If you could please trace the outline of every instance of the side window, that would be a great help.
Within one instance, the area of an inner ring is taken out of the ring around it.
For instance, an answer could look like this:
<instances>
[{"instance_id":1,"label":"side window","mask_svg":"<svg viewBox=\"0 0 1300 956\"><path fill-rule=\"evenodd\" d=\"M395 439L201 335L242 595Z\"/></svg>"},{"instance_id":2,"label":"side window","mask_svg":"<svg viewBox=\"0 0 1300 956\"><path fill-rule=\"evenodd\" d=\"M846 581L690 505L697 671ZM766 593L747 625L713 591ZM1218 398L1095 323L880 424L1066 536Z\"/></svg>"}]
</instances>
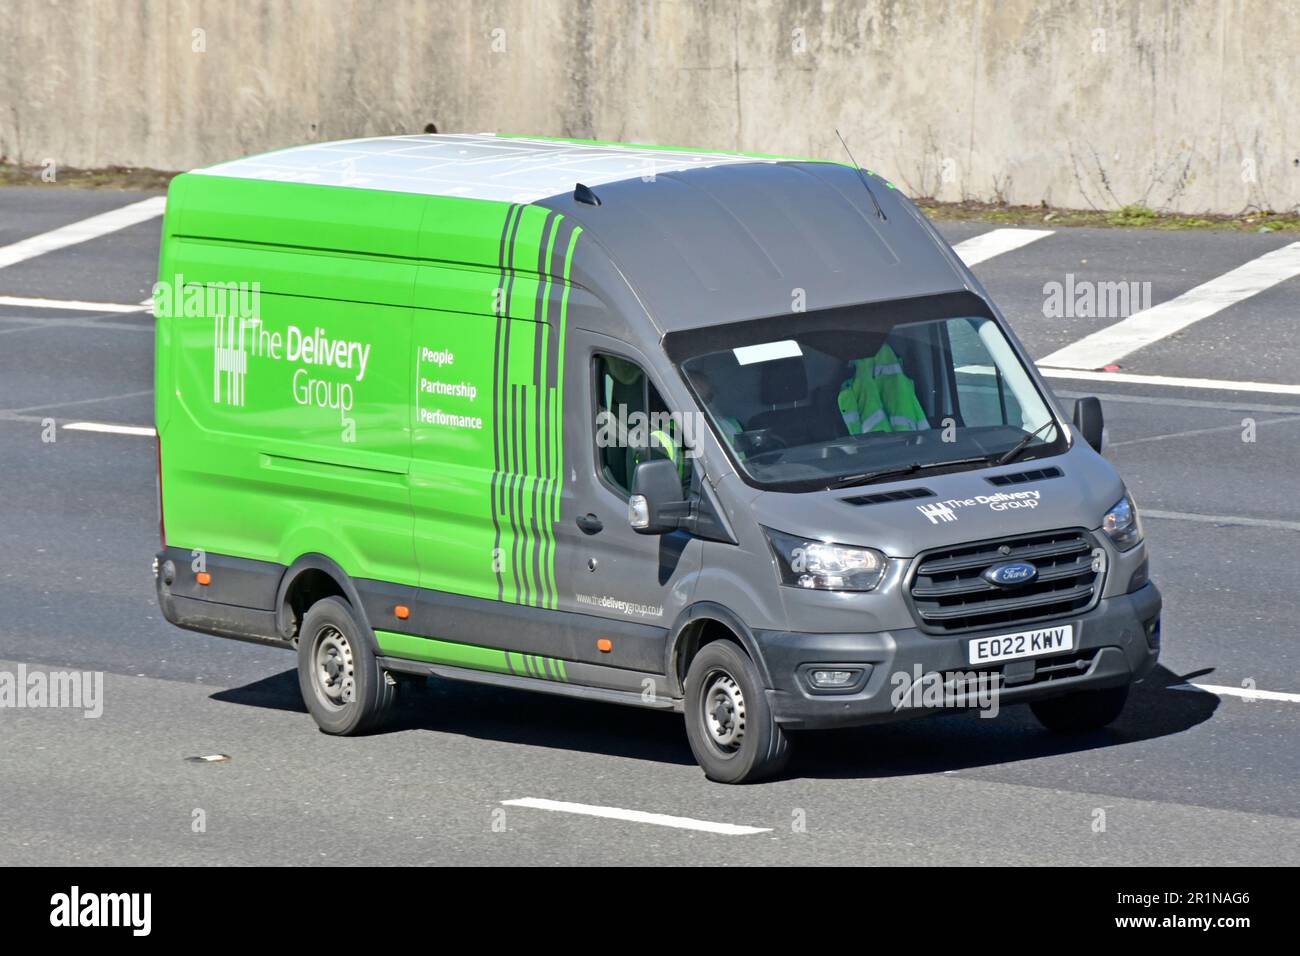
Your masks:
<instances>
[{"instance_id":1,"label":"side window","mask_svg":"<svg viewBox=\"0 0 1300 956\"><path fill-rule=\"evenodd\" d=\"M946 321L959 405L963 419L968 426L983 426L1021 422L1021 410L1017 401L998 372L997 366L979 333L975 320L960 318Z\"/></svg>"},{"instance_id":2,"label":"side window","mask_svg":"<svg viewBox=\"0 0 1300 956\"><path fill-rule=\"evenodd\" d=\"M624 494L630 494L633 473L638 462L655 458L667 458L676 462L684 481L689 475L681 439L683 429L645 373L635 362L612 355L598 355L595 360L595 377L596 407L594 412L596 465L605 480Z\"/></svg>"}]
</instances>

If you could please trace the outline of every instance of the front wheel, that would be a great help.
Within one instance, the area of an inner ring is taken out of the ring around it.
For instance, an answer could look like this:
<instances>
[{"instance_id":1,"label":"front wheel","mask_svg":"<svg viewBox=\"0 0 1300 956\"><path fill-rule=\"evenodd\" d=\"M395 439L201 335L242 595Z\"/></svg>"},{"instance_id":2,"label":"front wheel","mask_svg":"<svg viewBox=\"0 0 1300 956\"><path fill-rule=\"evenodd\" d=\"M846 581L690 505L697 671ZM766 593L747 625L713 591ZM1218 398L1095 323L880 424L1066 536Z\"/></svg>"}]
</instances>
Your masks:
<instances>
[{"instance_id":1,"label":"front wheel","mask_svg":"<svg viewBox=\"0 0 1300 956\"><path fill-rule=\"evenodd\" d=\"M685 710L687 736L696 759L709 779L725 783L753 782L776 775L785 767L790 755L789 738L773 717L757 667L741 648L729 641L718 640L703 647L692 661L686 677Z\"/></svg>"},{"instance_id":2,"label":"front wheel","mask_svg":"<svg viewBox=\"0 0 1300 956\"><path fill-rule=\"evenodd\" d=\"M344 736L358 735L377 728L395 702L397 686L380 667L348 604L339 598L331 597L319 601L310 607L301 625L298 652L298 673L300 688L309 711L323 733Z\"/></svg>"},{"instance_id":3,"label":"front wheel","mask_svg":"<svg viewBox=\"0 0 1300 956\"><path fill-rule=\"evenodd\" d=\"M1117 719L1126 703L1129 692L1129 685L1098 690L1079 691L1060 697L1030 703L1031 711L1043 726L1056 733L1076 733L1100 729Z\"/></svg>"}]
</instances>

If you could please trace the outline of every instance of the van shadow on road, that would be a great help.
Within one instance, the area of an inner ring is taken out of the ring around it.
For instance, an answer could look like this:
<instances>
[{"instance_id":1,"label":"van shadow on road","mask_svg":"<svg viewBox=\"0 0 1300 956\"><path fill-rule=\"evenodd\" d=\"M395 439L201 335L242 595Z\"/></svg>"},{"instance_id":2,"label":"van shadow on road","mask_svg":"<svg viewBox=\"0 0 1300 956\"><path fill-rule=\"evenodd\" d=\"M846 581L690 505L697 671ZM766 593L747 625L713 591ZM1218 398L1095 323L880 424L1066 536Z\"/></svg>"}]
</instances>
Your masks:
<instances>
[{"instance_id":1,"label":"van shadow on road","mask_svg":"<svg viewBox=\"0 0 1300 956\"><path fill-rule=\"evenodd\" d=\"M801 776L835 778L886 777L962 770L1113 747L1181 733L1209 719L1218 707L1219 697L1200 690L1170 690L1188 680L1159 665L1141 683L1134 686L1119 720L1102 730L1072 735L1052 734L1040 726L1026 704L1008 706L994 718L983 718L973 712L941 714L912 721L835 731L799 735L792 772Z\"/></svg>"},{"instance_id":2,"label":"van shadow on road","mask_svg":"<svg viewBox=\"0 0 1300 956\"><path fill-rule=\"evenodd\" d=\"M895 723L833 731L800 733L796 737L794 758L786 776L816 778L877 778L962 770L1124 745L1183 732L1211 718L1220 700L1208 692L1169 689L1187 680L1159 666L1133 690L1121 719L1103 731L1060 737L1040 728L1026 705L1009 706L996 719L985 719L972 712L944 714ZM437 680L403 685L397 711L383 732L426 731L560 750L585 752L682 765L694 765L679 715L452 681ZM213 701L295 712L308 721L293 669L260 681L212 694Z\"/></svg>"}]
</instances>

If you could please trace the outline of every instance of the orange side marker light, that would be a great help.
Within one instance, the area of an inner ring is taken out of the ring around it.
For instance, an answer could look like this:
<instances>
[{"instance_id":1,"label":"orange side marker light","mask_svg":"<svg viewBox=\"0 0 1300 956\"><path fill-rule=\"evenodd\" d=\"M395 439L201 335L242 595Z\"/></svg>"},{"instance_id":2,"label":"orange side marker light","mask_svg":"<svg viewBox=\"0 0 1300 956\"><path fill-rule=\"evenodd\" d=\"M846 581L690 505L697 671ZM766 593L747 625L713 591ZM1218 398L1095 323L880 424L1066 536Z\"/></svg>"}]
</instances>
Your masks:
<instances>
[{"instance_id":1,"label":"orange side marker light","mask_svg":"<svg viewBox=\"0 0 1300 956\"><path fill-rule=\"evenodd\" d=\"M395 616L400 620L407 620L410 616L410 608L404 605L397 605L394 609Z\"/></svg>"},{"instance_id":2,"label":"orange side marker light","mask_svg":"<svg viewBox=\"0 0 1300 956\"><path fill-rule=\"evenodd\" d=\"M204 586L210 585L211 581L211 574L208 572L198 572L196 575L196 580L199 585Z\"/></svg>"},{"instance_id":3,"label":"orange side marker light","mask_svg":"<svg viewBox=\"0 0 1300 956\"><path fill-rule=\"evenodd\" d=\"M600 652L604 653L608 653L612 651L613 647L612 641L606 638L602 638L597 640L597 647Z\"/></svg>"}]
</instances>

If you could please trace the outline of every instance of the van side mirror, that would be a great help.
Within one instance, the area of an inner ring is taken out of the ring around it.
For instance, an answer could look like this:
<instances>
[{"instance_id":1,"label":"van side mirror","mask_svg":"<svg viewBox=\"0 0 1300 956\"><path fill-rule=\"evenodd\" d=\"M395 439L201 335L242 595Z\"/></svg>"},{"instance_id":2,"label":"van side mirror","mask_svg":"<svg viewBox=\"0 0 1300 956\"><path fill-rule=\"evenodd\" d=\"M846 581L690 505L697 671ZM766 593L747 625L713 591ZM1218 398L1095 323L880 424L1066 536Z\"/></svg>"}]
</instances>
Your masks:
<instances>
[{"instance_id":1,"label":"van side mirror","mask_svg":"<svg viewBox=\"0 0 1300 956\"><path fill-rule=\"evenodd\" d=\"M1076 400L1073 412L1073 422L1083 436L1086 442L1095 450L1100 453L1102 449L1104 424L1103 414L1100 401L1095 397L1085 397Z\"/></svg>"},{"instance_id":2,"label":"van side mirror","mask_svg":"<svg viewBox=\"0 0 1300 956\"><path fill-rule=\"evenodd\" d=\"M689 515L690 509L683 492L682 482L674 462L665 458L639 462L633 473L632 494L629 500L629 523L634 530L642 534L664 534L678 529Z\"/></svg>"}]
</instances>

